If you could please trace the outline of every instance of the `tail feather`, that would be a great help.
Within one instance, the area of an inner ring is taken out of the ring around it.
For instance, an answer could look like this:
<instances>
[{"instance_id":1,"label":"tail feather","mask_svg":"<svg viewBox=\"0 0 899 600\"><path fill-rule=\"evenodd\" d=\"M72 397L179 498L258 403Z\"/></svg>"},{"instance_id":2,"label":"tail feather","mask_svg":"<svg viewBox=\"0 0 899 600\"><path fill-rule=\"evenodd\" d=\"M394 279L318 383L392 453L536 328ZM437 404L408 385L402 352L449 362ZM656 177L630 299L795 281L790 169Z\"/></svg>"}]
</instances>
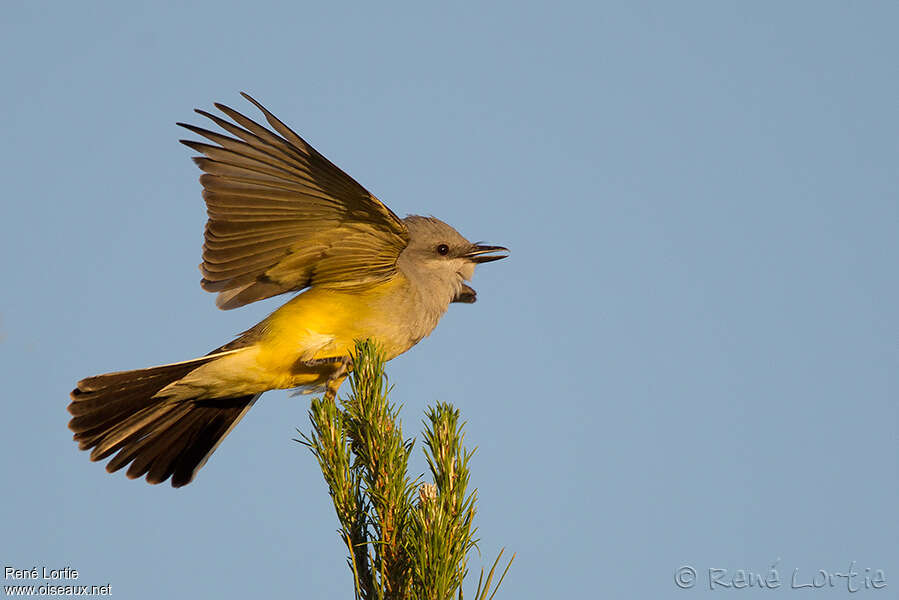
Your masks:
<instances>
[{"instance_id":1,"label":"tail feather","mask_svg":"<svg viewBox=\"0 0 899 600\"><path fill-rule=\"evenodd\" d=\"M146 452L148 447L160 438L168 435L177 440L183 432L184 424L188 422L187 416L189 410L182 410L172 413L156 422L154 430L142 438L129 445L118 448L116 455L106 464L106 471L112 473L124 467ZM184 405L184 409L189 409L188 405Z\"/></svg>"},{"instance_id":2,"label":"tail feather","mask_svg":"<svg viewBox=\"0 0 899 600\"><path fill-rule=\"evenodd\" d=\"M115 455L106 466L107 471L114 472L130 464L126 474L130 479L146 475L147 482L158 483L170 478L173 486L178 487L189 483L211 454L258 398L258 394L218 399L173 400L155 397L155 393L220 355L214 354L191 361L132 371L117 372L87 378L79 382L72 394L68 410L73 417L68 424L80 449L91 450L90 459L96 461Z\"/></svg>"},{"instance_id":3,"label":"tail feather","mask_svg":"<svg viewBox=\"0 0 899 600\"><path fill-rule=\"evenodd\" d=\"M191 431L202 426L206 419L202 412L196 412L181 420L175 427L176 431L172 431L172 437L181 443L167 443L163 436L154 436L147 444L148 448L142 455L146 457L155 456L156 460L135 460L129 468L126 474L129 478L136 478L146 474L148 482L160 482L172 476L178 468L179 464L175 459L181 455L185 465L193 465L190 470L190 476L199 468L198 464L194 463L184 456L186 449L192 445ZM182 485L181 479L173 479L172 484L176 486Z\"/></svg>"},{"instance_id":4,"label":"tail feather","mask_svg":"<svg viewBox=\"0 0 899 600\"><path fill-rule=\"evenodd\" d=\"M134 453L134 457L126 472L127 477L134 479L148 474L151 468L158 474L160 470L165 471L165 477L158 480L161 481L170 476L175 468L176 458L184 453L185 448L190 446L192 440L190 434L191 429L198 426L202 426L204 420L200 414L192 413L188 410L175 415L173 422L169 427L152 433L141 440L141 448ZM107 470L111 471L111 466L107 464Z\"/></svg>"},{"instance_id":5,"label":"tail feather","mask_svg":"<svg viewBox=\"0 0 899 600\"><path fill-rule=\"evenodd\" d=\"M236 398L219 401L227 404L227 408L213 405L211 401L199 401L198 411L202 411L203 427L193 428L192 444L185 445L180 461L176 464L172 477L172 485L177 487L189 483L196 471L203 466L219 445L251 407L259 395Z\"/></svg>"},{"instance_id":6,"label":"tail feather","mask_svg":"<svg viewBox=\"0 0 899 600\"><path fill-rule=\"evenodd\" d=\"M168 423L165 417L170 413L181 407L176 403L163 400L159 400L153 405L144 407L117 424L113 425L106 431L94 437L97 441L90 455L91 460L95 461L104 459L133 441L137 440L160 427L165 428Z\"/></svg>"}]
</instances>

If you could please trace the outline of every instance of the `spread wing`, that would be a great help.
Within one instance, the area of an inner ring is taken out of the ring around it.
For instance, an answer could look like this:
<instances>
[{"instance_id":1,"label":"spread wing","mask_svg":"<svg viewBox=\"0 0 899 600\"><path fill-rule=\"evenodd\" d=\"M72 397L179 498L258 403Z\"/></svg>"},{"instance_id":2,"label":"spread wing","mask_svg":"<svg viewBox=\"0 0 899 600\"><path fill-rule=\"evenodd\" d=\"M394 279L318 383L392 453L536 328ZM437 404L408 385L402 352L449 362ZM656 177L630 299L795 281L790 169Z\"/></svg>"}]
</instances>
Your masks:
<instances>
[{"instance_id":1,"label":"spread wing","mask_svg":"<svg viewBox=\"0 0 899 600\"><path fill-rule=\"evenodd\" d=\"M395 274L397 257L408 242L408 233L402 221L386 206L248 95L242 94L263 113L274 132L224 105L214 105L233 122L201 110L196 110L234 137L187 124L178 124L214 143L185 140L181 142L204 155L193 159L204 172L200 178L208 212L201 268L203 289L219 293L216 302L220 309L230 309L286 292L317 286L341 289L360 289L382 281Z\"/></svg>"}]
</instances>

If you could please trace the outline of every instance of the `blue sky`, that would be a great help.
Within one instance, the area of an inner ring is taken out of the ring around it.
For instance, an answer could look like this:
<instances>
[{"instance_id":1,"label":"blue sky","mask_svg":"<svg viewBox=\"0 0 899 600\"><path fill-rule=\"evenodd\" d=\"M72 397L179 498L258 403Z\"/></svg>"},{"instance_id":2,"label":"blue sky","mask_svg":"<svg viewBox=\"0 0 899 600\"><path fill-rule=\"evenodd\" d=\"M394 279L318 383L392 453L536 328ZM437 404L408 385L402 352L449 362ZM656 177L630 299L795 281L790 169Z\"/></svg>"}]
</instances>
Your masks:
<instances>
[{"instance_id":1,"label":"blue sky","mask_svg":"<svg viewBox=\"0 0 899 600\"><path fill-rule=\"evenodd\" d=\"M452 307L432 336L388 366L407 435L417 436L425 406L443 400L461 407L475 455L471 477L480 494L478 523L484 564L503 546L519 554L500 595L506 598L708 596L708 569L778 570L785 590L818 572L883 571L889 588L865 594L885 598L899 585L899 434L897 355L899 290L899 111L897 4L890 2L499 3L458 5L306 3L12 3L6 6L0 38L4 66L0 148L5 184L0 235L4 282L0 300L0 360L4 388L2 554L5 567L77 568L81 584L109 585L117 598L286 596L349 597L351 586L327 492L312 456L293 441L296 426L308 431L307 398L268 392L222 445L192 485L179 490L108 475L76 448L66 427L68 392L82 376L188 359L231 339L279 305L280 299L224 313L198 285L204 209L197 176L176 121L201 121L191 110L218 101L251 112L237 92L247 90L398 213L434 214L472 238L510 247L511 259L478 268L478 303ZM678 590L674 572L687 564L698 571L694 589ZM815 598L848 596L845 587L817 591ZM427 468L416 451L414 469Z\"/></svg>"}]
</instances>

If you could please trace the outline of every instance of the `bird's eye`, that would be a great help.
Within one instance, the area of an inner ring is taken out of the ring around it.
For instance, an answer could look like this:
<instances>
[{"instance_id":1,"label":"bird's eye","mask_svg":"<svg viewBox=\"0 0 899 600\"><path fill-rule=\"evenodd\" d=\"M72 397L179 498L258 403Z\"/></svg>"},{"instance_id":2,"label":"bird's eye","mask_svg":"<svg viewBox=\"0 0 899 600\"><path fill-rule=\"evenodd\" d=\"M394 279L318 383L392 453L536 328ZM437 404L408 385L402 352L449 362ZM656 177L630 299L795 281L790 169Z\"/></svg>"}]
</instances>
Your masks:
<instances>
[{"instance_id":1,"label":"bird's eye","mask_svg":"<svg viewBox=\"0 0 899 600\"><path fill-rule=\"evenodd\" d=\"M449 248L447 244L441 244L437 246L437 253L444 256L448 254L449 250Z\"/></svg>"}]
</instances>

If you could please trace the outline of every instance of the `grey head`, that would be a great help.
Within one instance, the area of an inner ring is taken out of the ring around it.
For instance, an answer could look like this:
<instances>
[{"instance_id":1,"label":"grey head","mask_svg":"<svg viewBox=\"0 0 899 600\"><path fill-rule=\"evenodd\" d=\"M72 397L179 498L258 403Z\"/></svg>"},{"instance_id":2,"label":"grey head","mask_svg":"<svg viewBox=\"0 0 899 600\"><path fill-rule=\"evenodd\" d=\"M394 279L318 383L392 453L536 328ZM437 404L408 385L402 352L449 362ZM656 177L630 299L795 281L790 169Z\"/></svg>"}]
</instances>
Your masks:
<instances>
[{"instance_id":1,"label":"grey head","mask_svg":"<svg viewBox=\"0 0 899 600\"><path fill-rule=\"evenodd\" d=\"M461 302L470 303L476 300L476 292L464 282L471 280L476 265L508 257L508 250L500 246L491 246L470 242L452 227L436 218L410 215L403 220L409 234L409 243L398 257L397 266L410 281L420 294L422 300L434 310L443 313L451 302Z\"/></svg>"}]
</instances>

